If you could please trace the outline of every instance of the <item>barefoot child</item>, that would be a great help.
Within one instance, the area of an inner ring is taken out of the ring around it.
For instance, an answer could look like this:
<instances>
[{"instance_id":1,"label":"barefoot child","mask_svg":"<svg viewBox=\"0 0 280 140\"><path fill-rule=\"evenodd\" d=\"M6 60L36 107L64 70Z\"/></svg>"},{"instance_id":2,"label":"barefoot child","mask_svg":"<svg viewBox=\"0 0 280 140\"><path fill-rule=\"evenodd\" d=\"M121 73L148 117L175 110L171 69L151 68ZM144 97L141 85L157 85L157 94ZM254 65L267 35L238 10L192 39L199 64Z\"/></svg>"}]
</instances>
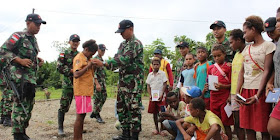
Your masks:
<instances>
[{"instance_id":1,"label":"barefoot child","mask_svg":"<svg viewBox=\"0 0 280 140\"><path fill-rule=\"evenodd\" d=\"M161 61L159 58L155 57L152 60L152 62L153 72L149 73L149 74L146 81L147 85L147 90L150 95L149 107L148 108L148 113L152 113L153 114L154 122L156 130L152 132L153 135L162 134L161 132L162 128L159 132L158 121L158 114L160 110L161 106L165 106L164 97L164 92L166 88L167 84L167 79L164 72L160 70L159 69L161 65ZM158 101L152 101L152 94L154 94L153 91L157 91L159 94L159 96Z\"/></svg>"}]
</instances>

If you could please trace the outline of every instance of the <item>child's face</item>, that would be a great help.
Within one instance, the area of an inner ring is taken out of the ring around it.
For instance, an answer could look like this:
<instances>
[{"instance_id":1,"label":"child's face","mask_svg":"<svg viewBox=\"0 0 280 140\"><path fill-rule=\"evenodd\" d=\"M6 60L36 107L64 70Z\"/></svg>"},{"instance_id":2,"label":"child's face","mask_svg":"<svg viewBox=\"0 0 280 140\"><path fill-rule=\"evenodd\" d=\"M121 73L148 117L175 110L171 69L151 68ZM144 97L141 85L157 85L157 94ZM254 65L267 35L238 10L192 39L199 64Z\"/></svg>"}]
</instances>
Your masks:
<instances>
[{"instance_id":1,"label":"child's face","mask_svg":"<svg viewBox=\"0 0 280 140\"><path fill-rule=\"evenodd\" d=\"M194 55L186 55L185 60L185 64L188 66L192 66L194 64L195 60L193 56Z\"/></svg>"},{"instance_id":2,"label":"child's face","mask_svg":"<svg viewBox=\"0 0 280 140\"><path fill-rule=\"evenodd\" d=\"M239 49L240 47L240 40L238 40L234 39L231 35L229 38L230 47L235 51Z\"/></svg>"},{"instance_id":3,"label":"child's face","mask_svg":"<svg viewBox=\"0 0 280 140\"><path fill-rule=\"evenodd\" d=\"M227 56L220 50L216 50L212 51L212 54L215 62L219 64L223 64L225 60L225 56Z\"/></svg>"},{"instance_id":4,"label":"child's face","mask_svg":"<svg viewBox=\"0 0 280 140\"><path fill-rule=\"evenodd\" d=\"M202 49L198 49L197 52L197 58L200 62L204 62L206 60L207 56L207 52L206 51Z\"/></svg>"},{"instance_id":5,"label":"child's face","mask_svg":"<svg viewBox=\"0 0 280 140\"><path fill-rule=\"evenodd\" d=\"M178 109L179 101L179 99L174 95L170 97L167 97L167 104L171 106L170 107L175 109L176 111Z\"/></svg>"},{"instance_id":6,"label":"child's face","mask_svg":"<svg viewBox=\"0 0 280 140\"><path fill-rule=\"evenodd\" d=\"M189 104L192 99L193 98L185 94L184 97L184 102L187 104Z\"/></svg>"},{"instance_id":7,"label":"child's face","mask_svg":"<svg viewBox=\"0 0 280 140\"><path fill-rule=\"evenodd\" d=\"M223 27L217 26L213 28L213 34L215 38L220 38L224 36L226 31L227 30Z\"/></svg>"},{"instance_id":8,"label":"child's face","mask_svg":"<svg viewBox=\"0 0 280 140\"><path fill-rule=\"evenodd\" d=\"M192 103L190 103L189 106L190 113L192 117L198 117L199 115L199 109L194 109Z\"/></svg>"},{"instance_id":9,"label":"child's face","mask_svg":"<svg viewBox=\"0 0 280 140\"><path fill-rule=\"evenodd\" d=\"M155 72L159 72L158 71L160 67L160 63L157 61L153 61L152 68L153 66L153 71Z\"/></svg>"}]
</instances>

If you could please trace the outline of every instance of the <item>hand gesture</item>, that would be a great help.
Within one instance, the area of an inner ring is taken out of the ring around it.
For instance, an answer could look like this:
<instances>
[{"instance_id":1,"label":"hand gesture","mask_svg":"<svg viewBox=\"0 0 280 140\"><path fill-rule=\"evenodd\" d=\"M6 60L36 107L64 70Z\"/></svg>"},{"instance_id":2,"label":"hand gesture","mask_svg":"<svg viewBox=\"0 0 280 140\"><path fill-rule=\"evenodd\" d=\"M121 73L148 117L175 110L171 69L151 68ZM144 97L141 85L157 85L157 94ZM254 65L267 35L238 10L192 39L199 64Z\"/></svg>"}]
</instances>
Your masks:
<instances>
[{"instance_id":1,"label":"hand gesture","mask_svg":"<svg viewBox=\"0 0 280 140\"><path fill-rule=\"evenodd\" d=\"M206 82L203 90L204 93L209 90L209 84L207 83Z\"/></svg>"},{"instance_id":2,"label":"hand gesture","mask_svg":"<svg viewBox=\"0 0 280 140\"><path fill-rule=\"evenodd\" d=\"M220 89L222 89L223 85L219 83L214 83L215 88L219 90Z\"/></svg>"},{"instance_id":3,"label":"hand gesture","mask_svg":"<svg viewBox=\"0 0 280 140\"><path fill-rule=\"evenodd\" d=\"M265 95L267 96L269 92L270 91L275 92L274 89L274 85L270 83L267 83L266 88L266 94Z\"/></svg>"},{"instance_id":4,"label":"hand gesture","mask_svg":"<svg viewBox=\"0 0 280 140\"><path fill-rule=\"evenodd\" d=\"M103 65L102 61L101 61L97 59L91 59L92 64L95 66L99 67L103 66Z\"/></svg>"},{"instance_id":5,"label":"hand gesture","mask_svg":"<svg viewBox=\"0 0 280 140\"><path fill-rule=\"evenodd\" d=\"M96 89L99 93L101 91L101 87L99 83L96 83Z\"/></svg>"},{"instance_id":6,"label":"hand gesture","mask_svg":"<svg viewBox=\"0 0 280 140\"><path fill-rule=\"evenodd\" d=\"M31 64L32 66L32 61L29 59L20 59L20 61L19 62L21 66L22 64L22 66L30 68Z\"/></svg>"},{"instance_id":7,"label":"hand gesture","mask_svg":"<svg viewBox=\"0 0 280 140\"><path fill-rule=\"evenodd\" d=\"M42 58L38 57L39 61L39 64L38 64L40 68L44 63L44 60Z\"/></svg>"}]
</instances>

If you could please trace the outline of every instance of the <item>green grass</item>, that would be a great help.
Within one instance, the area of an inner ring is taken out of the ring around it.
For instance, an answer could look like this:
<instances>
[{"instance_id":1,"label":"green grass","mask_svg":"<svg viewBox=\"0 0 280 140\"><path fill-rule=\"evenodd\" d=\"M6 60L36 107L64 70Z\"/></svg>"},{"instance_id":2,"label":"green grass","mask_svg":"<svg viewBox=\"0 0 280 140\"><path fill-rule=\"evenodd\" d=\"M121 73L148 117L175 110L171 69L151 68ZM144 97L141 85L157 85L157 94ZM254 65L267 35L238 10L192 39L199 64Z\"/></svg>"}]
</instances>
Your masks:
<instances>
[{"instance_id":1,"label":"green grass","mask_svg":"<svg viewBox=\"0 0 280 140\"><path fill-rule=\"evenodd\" d=\"M63 89L57 89L51 88L47 90L51 93L50 98L51 99L59 99L61 98L62 90ZM117 92L117 87L115 86L107 86L107 97L110 98L116 98ZM45 92L43 90L38 88L37 90L36 88L36 93L35 100L44 100L46 99L45 94ZM141 95L145 97L149 94L146 93L144 94ZM0 94L2 95L2 93L0 90ZM3 96L0 96L0 100L2 97Z\"/></svg>"}]
</instances>

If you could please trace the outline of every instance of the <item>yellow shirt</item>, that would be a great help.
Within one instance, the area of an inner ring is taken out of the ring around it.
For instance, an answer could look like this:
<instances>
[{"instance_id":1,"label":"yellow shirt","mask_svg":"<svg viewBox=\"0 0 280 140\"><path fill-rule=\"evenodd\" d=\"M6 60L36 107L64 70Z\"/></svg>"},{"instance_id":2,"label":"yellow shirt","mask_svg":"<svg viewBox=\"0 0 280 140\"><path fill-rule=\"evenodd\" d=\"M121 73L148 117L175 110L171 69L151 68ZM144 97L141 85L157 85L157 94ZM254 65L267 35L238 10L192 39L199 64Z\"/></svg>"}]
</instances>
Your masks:
<instances>
[{"instance_id":1,"label":"yellow shirt","mask_svg":"<svg viewBox=\"0 0 280 140\"><path fill-rule=\"evenodd\" d=\"M94 69L92 66L92 68L87 70L83 75L78 78L73 78L74 94L76 96L92 96L93 94L94 82L93 84L94 78ZM86 56L81 52L82 53L77 54L73 61L73 72L77 71L82 69L88 65L88 60Z\"/></svg>"},{"instance_id":2,"label":"yellow shirt","mask_svg":"<svg viewBox=\"0 0 280 140\"><path fill-rule=\"evenodd\" d=\"M219 117L210 111L209 110L205 110L206 112L204 120L202 123L200 123L199 118L194 117L190 116L184 118L184 121L190 123L195 124L198 130L200 135L199 137L203 139L202 137L206 137L210 129L211 125L216 124L220 125L223 132L225 132L224 126L223 125Z\"/></svg>"},{"instance_id":3,"label":"yellow shirt","mask_svg":"<svg viewBox=\"0 0 280 140\"><path fill-rule=\"evenodd\" d=\"M237 52L234 57L234 58L232 62L232 67L231 82L231 94L236 94L237 83L238 81L238 76L242 66L243 61L243 57L242 53L238 52Z\"/></svg>"}]
</instances>

